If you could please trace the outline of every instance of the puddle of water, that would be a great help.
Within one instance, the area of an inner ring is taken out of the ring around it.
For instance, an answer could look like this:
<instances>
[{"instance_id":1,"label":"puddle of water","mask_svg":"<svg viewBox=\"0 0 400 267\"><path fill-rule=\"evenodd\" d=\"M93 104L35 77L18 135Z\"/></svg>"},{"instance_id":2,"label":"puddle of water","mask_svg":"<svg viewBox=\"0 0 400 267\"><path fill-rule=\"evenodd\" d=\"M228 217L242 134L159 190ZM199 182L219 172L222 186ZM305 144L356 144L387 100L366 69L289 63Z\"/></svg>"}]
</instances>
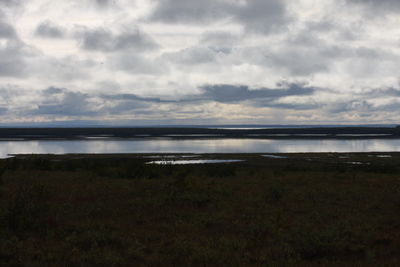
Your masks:
<instances>
[{"instance_id":1,"label":"puddle of water","mask_svg":"<svg viewBox=\"0 0 400 267\"><path fill-rule=\"evenodd\" d=\"M368 163L362 162L346 162L347 164L358 165L368 165L371 163L366 162Z\"/></svg>"},{"instance_id":2,"label":"puddle of water","mask_svg":"<svg viewBox=\"0 0 400 267\"><path fill-rule=\"evenodd\" d=\"M329 134L293 134L293 136L297 136L301 137L299 136L308 137L315 137L313 136L318 137L322 137L329 136Z\"/></svg>"},{"instance_id":3,"label":"puddle of water","mask_svg":"<svg viewBox=\"0 0 400 267\"><path fill-rule=\"evenodd\" d=\"M274 155L261 155L264 157L278 159L286 159L289 157Z\"/></svg>"},{"instance_id":4,"label":"puddle of water","mask_svg":"<svg viewBox=\"0 0 400 267\"><path fill-rule=\"evenodd\" d=\"M162 136L171 137L220 137L225 135L222 134L167 134Z\"/></svg>"},{"instance_id":5,"label":"puddle of water","mask_svg":"<svg viewBox=\"0 0 400 267\"><path fill-rule=\"evenodd\" d=\"M208 164L225 163L229 163L242 162L245 160L163 160L159 161L153 161L145 163L147 164L168 165L176 165L195 164Z\"/></svg>"},{"instance_id":6,"label":"puddle of water","mask_svg":"<svg viewBox=\"0 0 400 267\"><path fill-rule=\"evenodd\" d=\"M336 136L341 137L365 137L382 136L391 136L391 134L336 134Z\"/></svg>"},{"instance_id":7,"label":"puddle of water","mask_svg":"<svg viewBox=\"0 0 400 267\"><path fill-rule=\"evenodd\" d=\"M92 140L104 140L112 138L113 137L107 136L85 136L87 137L83 137L83 139Z\"/></svg>"},{"instance_id":8,"label":"puddle of water","mask_svg":"<svg viewBox=\"0 0 400 267\"><path fill-rule=\"evenodd\" d=\"M292 135L289 134L249 134L246 136L253 137L263 137L261 136L270 137L288 137Z\"/></svg>"},{"instance_id":9,"label":"puddle of water","mask_svg":"<svg viewBox=\"0 0 400 267\"><path fill-rule=\"evenodd\" d=\"M151 156L145 156L142 158L153 158L155 159L160 158L158 159L169 158L173 159L176 158L195 158L199 156L197 155L153 155Z\"/></svg>"}]
</instances>

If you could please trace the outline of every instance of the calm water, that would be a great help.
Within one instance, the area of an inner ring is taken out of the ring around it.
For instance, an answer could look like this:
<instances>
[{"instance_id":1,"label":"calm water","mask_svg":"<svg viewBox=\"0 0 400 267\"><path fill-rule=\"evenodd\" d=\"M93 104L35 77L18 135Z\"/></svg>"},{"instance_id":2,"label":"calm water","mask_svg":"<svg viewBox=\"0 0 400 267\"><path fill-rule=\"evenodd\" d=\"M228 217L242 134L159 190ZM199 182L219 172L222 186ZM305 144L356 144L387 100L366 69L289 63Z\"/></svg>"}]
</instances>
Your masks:
<instances>
[{"instance_id":1,"label":"calm water","mask_svg":"<svg viewBox=\"0 0 400 267\"><path fill-rule=\"evenodd\" d=\"M142 139L138 140L89 140L25 141L0 141L0 157L5 157L9 154L44 154L89 153L280 153L303 152L389 152L400 151L400 139L381 139L359 140L271 140L249 139L227 139L193 140Z\"/></svg>"}]
</instances>

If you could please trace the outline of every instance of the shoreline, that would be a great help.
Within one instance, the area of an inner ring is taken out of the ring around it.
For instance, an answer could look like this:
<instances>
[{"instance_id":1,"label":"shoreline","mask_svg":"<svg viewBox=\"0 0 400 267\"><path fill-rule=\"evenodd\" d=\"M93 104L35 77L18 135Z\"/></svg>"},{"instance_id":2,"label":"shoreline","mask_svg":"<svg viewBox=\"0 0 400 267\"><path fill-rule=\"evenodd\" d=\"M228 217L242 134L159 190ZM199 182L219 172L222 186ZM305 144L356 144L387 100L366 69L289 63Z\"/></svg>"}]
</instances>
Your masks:
<instances>
[{"instance_id":1,"label":"shoreline","mask_svg":"<svg viewBox=\"0 0 400 267\"><path fill-rule=\"evenodd\" d=\"M240 139L297 139L301 140L308 139L387 139L400 138L400 127L394 127L390 128L384 127L317 127L313 128L297 128L231 129L199 128L0 128L0 141L16 141L39 140L136 140L164 138L169 140L202 139L225 139L229 138Z\"/></svg>"}]
</instances>

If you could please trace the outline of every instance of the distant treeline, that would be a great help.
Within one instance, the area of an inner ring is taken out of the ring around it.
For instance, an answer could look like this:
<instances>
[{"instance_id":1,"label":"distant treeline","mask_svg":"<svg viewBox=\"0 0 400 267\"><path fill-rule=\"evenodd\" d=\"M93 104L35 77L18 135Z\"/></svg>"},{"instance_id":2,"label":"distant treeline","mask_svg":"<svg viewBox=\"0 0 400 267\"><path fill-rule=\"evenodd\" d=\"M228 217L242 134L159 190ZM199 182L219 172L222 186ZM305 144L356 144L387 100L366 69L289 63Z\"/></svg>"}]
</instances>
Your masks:
<instances>
[{"instance_id":1,"label":"distant treeline","mask_svg":"<svg viewBox=\"0 0 400 267\"><path fill-rule=\"evenodd\" d=\"M400 138L400 126L391 128L383 127L326 127L304 128L285 128L263 129L226 129L204 128L0 128L0 139L23 139L27 140L64 139L86 139L91 137L100 138L148 138L165 137L178 139L187 138L199 139L200 138L263 138L267 139L308 138L343 138L347 139L352 138Z\"/></svg>"}]
</instances>

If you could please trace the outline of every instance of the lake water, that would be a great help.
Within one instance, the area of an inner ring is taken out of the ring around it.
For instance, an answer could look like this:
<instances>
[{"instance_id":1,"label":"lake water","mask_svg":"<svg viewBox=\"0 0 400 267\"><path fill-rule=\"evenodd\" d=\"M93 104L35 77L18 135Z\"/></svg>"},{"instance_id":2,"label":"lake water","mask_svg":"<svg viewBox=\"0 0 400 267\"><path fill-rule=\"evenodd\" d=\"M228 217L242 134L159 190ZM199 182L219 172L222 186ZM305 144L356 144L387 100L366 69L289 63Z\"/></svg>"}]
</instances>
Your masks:
<instances>
[{"instance_id":1,"label":"lake water","mask_svg":"<svg viewBox=\"0 0 400 267\"><path fill-rule=\"evenodd\" d=\"M84 140L18 141L0 141L0 157L4 158L9 154L57 154L80 153L284 153L307 152L391 152L400 151L400 139L375 139L353 140L296 140L292 139L280 140L252 139L210 139L188 140L156 139L139 139L135 140Z\"/></svg>"}]
</instances>

